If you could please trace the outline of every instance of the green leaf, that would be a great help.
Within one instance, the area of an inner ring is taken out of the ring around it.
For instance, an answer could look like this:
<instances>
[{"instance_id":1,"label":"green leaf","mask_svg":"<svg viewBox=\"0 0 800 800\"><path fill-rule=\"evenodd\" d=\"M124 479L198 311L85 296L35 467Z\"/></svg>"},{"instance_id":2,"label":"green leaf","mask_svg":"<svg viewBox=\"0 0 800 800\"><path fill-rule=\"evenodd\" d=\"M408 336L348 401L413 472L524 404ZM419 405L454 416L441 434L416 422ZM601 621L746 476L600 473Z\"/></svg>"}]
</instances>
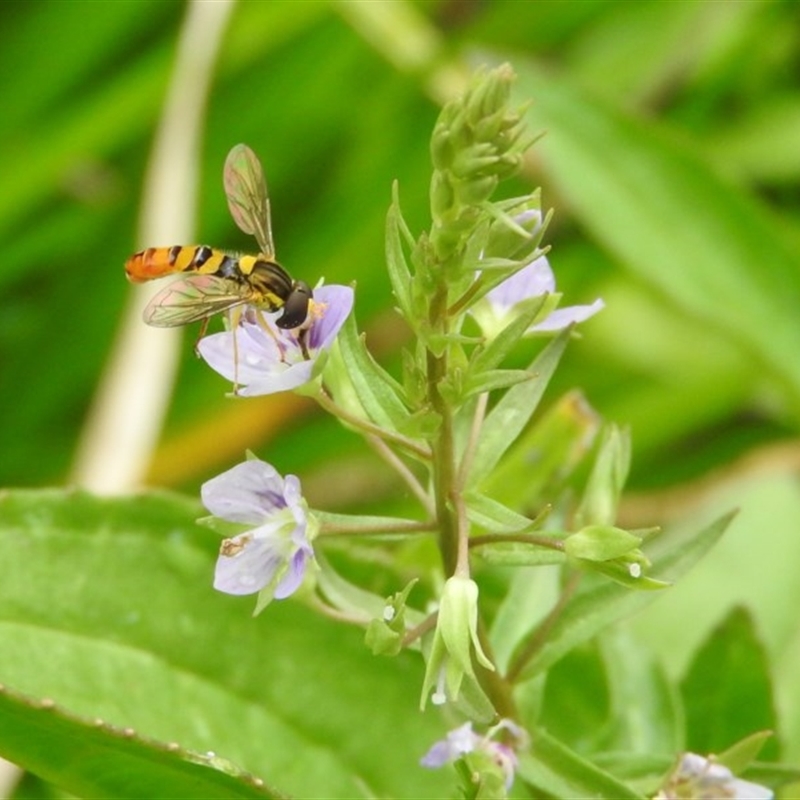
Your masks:
<instances>
[{"instance_id":1,"label":"green leaf","mask_svg":"<svg viewBox=\"0 0 800 800\"><path fill-rule=\"evenodd\" d=\"M744 608L733 608L726 618L712 633L697 653L681 684L681 689L687 714L688 748L697 753L718 753L753 732L766 729L777 730L778 722L774 709L772 686L767 654L755 631L752 619ZM765 754L767 758L777 756L778 742L774 739L766 743Z\"/></svg>"},{"instance_id":2,"label":"green leaf","mask_svg":"<svg viewBox=\"0 0 800 800\"><path fill-rule=\"evenodd\" d=\"M349 379L364 410L372 421L379 426L395 431L400 429L408 422L409 414L402 400L402 388L374 360L365 345L363 337L358 334L354 314L350 314L338 337L339 348Z\"/></svg>"},{"instance_id":3,"label":"green leaf","mask_svg":"<svg viewBox=\"0 0 800 800\"><path fill-rule=\"evenodd\" d=\"M468 519L475 525L484 530L493 533L517 533L531 528L533 520L515 511L492 498L477 492L469 492L465 496Z\"/></svg>"},{"instance_id":4,"label":"green leaf","mask_svg":"<svg viewBox=\"0 0 800 800\"><path fill-rule=\"evenodd\" d=\"M523 680L531 678L548 668L574 647L587 640L612 623L644 607L657 597L658 593L638 591L634 592L616 583L586 580L587 588L579 591L549 629L547 640L526 663L522 673ZM721 537L734 515L731 513L720 518L688 540L682 540L665 551L655 563L651 573L652 578L675 580L690 569Z\"/></svg>"},{"instance_id":5,"label":"green leaf","mask_svg":"<svg viewBox=\"0 0 800 800\"><path fill-rule=\"evenodd\" d=\"M492 409L484 422L469 478L470 485L477 485L490 474L495 466L523 429L536 409L547 385L563 353L572 329L566 329L555 338L541 351L528 368L536 377L530 381L514 386L508 390Z\"/></svg>"},{"instance_id":6,"label":"green leaf","mask_svg":"<svg viewBox=\"0 0 800 800\"><path fill-rule=\"evenodd\" d=\"M506 593L491 624L491 641L498 667L501 673L505 673L512 653L519 642L538 625L557 601L560 590L560 569L543 569L536 567L521 567L513 570L510 574ZM524 688L533 685L529 683Z\"/></svg>"},{"instance_id":7,"label":"green leaf","mask_svg":"<svg viewBox=\"0 0 800 800\"><path fill-rule=\"evenodd\" d=\"M410 322L416 319L413 306L411 289L412 281L412 276L407 264L403 248L403 238L412 247L413 240L402 216L399 205L398 187L396 181L393 186L392 203L387 214L386 223L386 257L389 277L391 282L393 292L399 307L406 320Z\"/></svg>"},{"instance_id":8,"label":"green leaf","mask_svg":"<svg viewBox=\"0 0 800 800\"><path fill-rule=\"evenodd\" d=\"M590 450L600 426L599 418L580 392L571 391L561 397L538 417L535 422L527 427L496 468L484 481L483 487L487 494L519 510L540 508L557 497L562 486Z\"/></svg>"},{"instance_id":9,"label":"green leaf","mask_svg":"<svg viewBox=\"0 0 800 800\"><path fill-rule=\"evenodd\" d=\"M650 575L632 574L630 570L630 563L622 559L608 562L584 560L579 562L587 571L596 572L609 578L629 589L640 591L656 591L671 587L671 582L654 579Z\"/></svg>"},{"instance_id":10,"label":"green leaf","mask_svg":"<svg viewBox=\"0 0 800 800\"><path fill-rule=\"evenodd\" d=\"M730 746L725 751L716 754L716 760L723 764L736 774L742 774L758 756L766 742L775 734L771 731L760 731L751 734Z\"/></svg>"},{"instance_id":11,"label":"green leaf","mask_svg":"<svg viewBox=\"0 0 800 800\"><path fill-rule=\"evenodd\" d=\"M640 800L644 797L593 764L541 729L537 729L531 735L531 750L521 755L519 759L518 774L527 782L554 798L604 798L608 800Z\"/></svg>"},{"instance_id":12,"label":"green leaf","mask_svg":"<svg viewBox=\"0 0 800 800\"><path fill-rule=\"evenodd\" d=\"M364 623L372 619L380 619L387 604L386 598L365 590L348 581L332 568L330 564L318 553L317 558L321 567L318 577L320 587L324 595L336 608L345 612L353 617L361 617ZM425 618L424 614L406 606L405 613L410 622L410 627L420 624Z\"/></svg>"},{"instance_id":13,"label":"green leaf","mask_svg":"<svg viewBox=\"0 0 800 800\"><path fill-rule=\"evenodd\" d=\"M797 270L797 250L795 237L775 220L761 202L715 172L702 150L692 150L681 137L651 121L639 121L582 92L568 80L528 63L517 63L519 97L536 100L530 105L529 118L534 129L548 129L539 153L543 164L583 225L633 272L668 297L686 313L721 330L752 353L790 390L796 411L800 388L800 317L800 277Z\"/></svg>"},{"instance_id":14,"label":"green leaf","mask_svg":"<svg viewBox=\"0 0 800 800\"><path fill-rule=\"evenodd\" d=\"M612 525L616 521L618 504L628 476L631 454L630 432L614 424L607 424L604 429L602 438L595 460L576 518L579 525Z\"/></svg>"},{"instance_id":15,"label":"green leaf","mask_svg":"<svg viewBox=\"0 0 800 800\"><path fill-rule=\"evenodd\" d=\"M233 800L237 798L286 798L284 794L255 783L254 777L242 773L231 764L213 756L186 751L181 748L142 739L131 730L118 728L93 720L78 719L47 701L35 701L5 689L0 691L0 748L5 756L24 768L80 797L127 798L134 800L149 797L179 800L190 798Z\"/></svg>"},{"instance_id":16,"label":"green leaf","mask_svg":"<svg viewBox=\"0 0 800 800\"><path fill-rule=\"evenodd\" d=\"M257 619L252 618L252 598L224 596L211 588L219 536L195 524L199 504L173 495L145 494L123 499L96 499L82 492L18 491L0 496L0 559L6 573L0 591L0 683L32 697L49 698L71 714L134 730L141 736L202 753L209 751L297 797L395 796L399 789L416 796L442 796L447 778L440 773L408 768L419 759L419 749L442 736L437 715L420 716L407 687L423 681L420 657L406 652L391 660L376 659L364 648L362 631L333 623L292 601L275 602ZM36 748L30 743L13 758L33 764ZM79 778L81 764L64 765ZM381 698L380 714L375 714L375 697ZM69 746L65 738L52 752Z\"/></svg>"},{"instance_id":17,"label":"green leaf","mask_svg":"<svg viewBox=\"0 0 800 800\"><path fill-rule=\"evenodd\" d=\"M505 359L526 331L531 326L542 311L550 296L546 294L541 296L521 300L514 308L514 315L511 321L483 347L476 349L471 364L472 370L478 374L495 368Z\"/></svg>"},{"instance_id":18,"label":"green leaf","mask_svg":"<svg viewBox=\"0 0 800 800\"><path fill-rule=\"evenodd\" d=\"M464 386L459 400L463 401L477 394L503 389L531 380L536 376L523 370L508 369L487 370L478 374L470 372Z\"/></svg>"},{"instance_id":19,"label":"green leaf","mask_svg":"<svg viewBox=\"0 0 800 800\"><path fill-rule=\"evenodd\" d=\"M684 748L684 716L680 696L661 665L643 645L618 627L599 638L604 663L610 700L607 732L602 745L604 751L623 751L644 756L655 754L673 754Z\"/></svg>"}]
</instances>

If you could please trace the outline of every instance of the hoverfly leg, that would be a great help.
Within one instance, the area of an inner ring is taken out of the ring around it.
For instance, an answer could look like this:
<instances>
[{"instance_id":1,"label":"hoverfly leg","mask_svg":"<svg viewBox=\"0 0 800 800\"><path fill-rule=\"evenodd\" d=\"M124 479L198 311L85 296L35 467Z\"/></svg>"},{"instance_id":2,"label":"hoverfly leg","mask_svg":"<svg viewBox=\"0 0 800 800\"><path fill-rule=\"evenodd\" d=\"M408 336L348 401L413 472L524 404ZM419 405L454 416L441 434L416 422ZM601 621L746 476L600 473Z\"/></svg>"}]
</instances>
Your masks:
<instances>
[{"instance_id":1,"label":"hoverfly leg","mask_svg":"<svg viewBox=\"0 0 800 800\"><path fill-rule=\"evenodd\" d=\"M200 328L194 347L195 353L198 358L202 356L201 355L199 349L199 343L204 337L207 331L209 322L209 317L202 320Z\"/></svg>"},{"instance_id":2,"label":"hoverfly leg","mask_svg":"<svg viewBox=\"0 0 800 800\"><path fill-rule=\"evenodd\" d=\"M285 363L285 349L275 332L267 323L261 311L256 311L256 318L260 327L272 338L280 354L282 363Z\"/></svg>"},{"instance_id":3,"label":"hoverfly leg","mask_svg":"<svg viewBox=\"0 0 800 800\"><path fill-rule=\"evenodd\" d=\"M243 315L243 311L241 307L236 307L230 310L228 319L232 336L233 350L234 376L233 395L237 394L239 386L238 379L238 365L239 361L238 354L238 333Z\"/></svg>"},{"instance_id":4,"label":"hoverfly leg","mask_svg":"<svg viewBox=\"0 0 800 800\"><path fill-rule=\"evenodd\" d=\"M311 360L308 350L307 345L307 334L309 329L304 327L299 332L297 338L299 344L304 358L307 361Z\"/></svg>"}]
</instances>

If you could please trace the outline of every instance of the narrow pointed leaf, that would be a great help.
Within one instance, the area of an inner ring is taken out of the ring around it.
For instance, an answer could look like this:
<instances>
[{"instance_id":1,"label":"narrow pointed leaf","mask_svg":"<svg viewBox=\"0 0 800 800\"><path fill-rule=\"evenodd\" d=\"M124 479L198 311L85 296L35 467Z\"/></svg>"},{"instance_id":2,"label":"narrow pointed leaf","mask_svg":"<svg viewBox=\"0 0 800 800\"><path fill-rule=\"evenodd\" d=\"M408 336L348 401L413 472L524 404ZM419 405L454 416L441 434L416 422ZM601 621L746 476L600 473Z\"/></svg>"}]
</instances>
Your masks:
<instances>
[{"instance_id":1,"label":"narrow pointed leaf","mask_svg":"<svg viewBox=\"0 0 800 800\"><path fill-rule=\"evenodd\" d=\"M470 474L470 485L477 485L488 476L507 450L511 446L532 416L563 353L572 329L567 329L550 341L529 366L528 370L535 375L533 379L511 387L498 402L486 417Z\"/></svg>"},{"instance_id":2,"label":"narrow pointed leaf","mask_svg":"<svg viewBox=\"0 0 800 800\"><path fill-rule=\"evenodd\" d=\"M387 214L386 225L386 255L388 271L394 295L400 309L407 320L414 319L411 297L412 276L408 267L403 247L403 238L402 231L407 230L400 211L396 185L395 184L392 203Z\"/></svg>"},{"instance_id":3,"label":"narrow pointed leaf","mask_svg":"<svg viewBox=\"0 0 800 800\"><path fill-rule=\"evenodd\" d=\"M701 150L694 150L669 128L630 116L582 91L568 80L538 69L531 63L518 62L518 91L525 100L534 98L528 114L532 128L548 130L540 146L540 159L584 226L634 273L660 291L685 312L721 330L747 350L755 352L772 373L790 390L795 402L800 395L800 316L800 274L797 269L797 241L787 226L782 226L755 196L717 172Z\"/></svg>"},{"instance_id":4,"label":"narrow pointed leaf","mask_svg":"<svg viewBox=\"0 0 800 800\"><path fill-rule=\"evenodd\" d=\"M376 424L394 431L402 429L409 419L409 414L400 397L403 389L372 358L356 328L355 315L351 314L343 326L338 338L339 347L348 375L359 401L371 420Z\"/></svg>"},{"instance_id":5,"label":"narrow pointed leaf","mask_svg":"<svg viewBox=\"0 0 800 800\"><path fill-rule=\"evenodd\" d=\"M531 751L520 756L518 773L521 777L551 797L570 798L601 798L605 800L643 800L644 796L636 792L572 750L545 731L539 729L532 734Z\"/></svg>"},{"instance_id":6,"label":"narrow pointed leaf","mask_svg":"<svg viewBox=\"0 0 800 800\"><path fill-rule=\"evenodd\" d=\"M589 588L577 594L549 630L547 640L527 663L522 673L524 679L528 679L548 668L570 650L593 636L610 624L639 610L659 596L660 592L632 591L614 582L604 580L591 583ZM703 530L689 539L679 541L664 551L656 561L649 574L650 578L674 581L686 572L719 540L735 514L731 513L720 518Z\"/></svg>"}]
</instances>

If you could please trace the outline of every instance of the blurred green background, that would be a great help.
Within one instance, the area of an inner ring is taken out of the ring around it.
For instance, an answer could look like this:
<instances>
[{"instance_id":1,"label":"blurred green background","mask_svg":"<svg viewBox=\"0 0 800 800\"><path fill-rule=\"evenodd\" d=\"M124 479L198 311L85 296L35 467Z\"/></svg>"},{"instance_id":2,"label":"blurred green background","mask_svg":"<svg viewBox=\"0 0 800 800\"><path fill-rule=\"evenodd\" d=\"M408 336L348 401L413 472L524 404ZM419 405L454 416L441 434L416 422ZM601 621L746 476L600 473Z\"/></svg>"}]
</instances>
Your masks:
<instances>
[{"instance_id":1,"label":"blurred green background","mask_svg":"<svg viewBox=\"0 0 800 800\"><path fill-rule=\"evenodd\" d=\"M608 305L570 348L550 393L551 400L576 385L603 417L632 427L633 470L622 523L697 525L736 504L743 512L713 557L635 623L673 672L682 670L690 651L727 608L740 602L751 606L775 667L789 756L800 757L800 625L800 495L797 482L800 452L800 4L787 0L724 3L603 0L572 2L242 2L234 7L224 33L202 124L195 242L137 240L143 181L188 6L178 2L41 0L0 4L0 71L4 112L0 121L0 393L0 486L62 485L72 480L76 452L131 291L121 268L128 255L146 245L203 243L246 251L253 246L229 218L221 183L222 165L231 145L246 141L262 159L269 183L279 260L299 279L357 284L357 317L373 351L393 370L407 333L393 309L383 262L384 219L396 178L406 219L415 234L427 225L428 140L441 97L467 67L509 60L517 71L520 103L529 99L532 131L545 133L512 193L543 186L543 205L556 211L546 239L565 303L586 303L601 295ZM239 401L224 397L229 387L193 356L193 330L184 332L177 384L145 482L196 492L202 481L240 459L246 448L303 480L312 504L331 509L398 502L402 491L357 439L295 396ZM163 202L185 203L179 192Z\"/></svg>"}]
</instances>

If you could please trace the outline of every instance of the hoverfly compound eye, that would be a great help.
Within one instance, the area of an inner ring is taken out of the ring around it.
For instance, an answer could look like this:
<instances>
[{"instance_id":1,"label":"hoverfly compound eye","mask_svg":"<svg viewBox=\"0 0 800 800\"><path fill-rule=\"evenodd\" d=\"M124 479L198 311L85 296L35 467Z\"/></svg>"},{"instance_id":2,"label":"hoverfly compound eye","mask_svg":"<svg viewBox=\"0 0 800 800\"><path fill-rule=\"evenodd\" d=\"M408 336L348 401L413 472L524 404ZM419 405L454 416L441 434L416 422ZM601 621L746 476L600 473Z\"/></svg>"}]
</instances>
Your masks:
<instances>
[{"instance_id":1,"label":"hoverfly compound eye","mask_svg":"<svg viewBox=\"0 0 800 800\"><path fill-rule=\"evenodd\" d=\"M303 281L296 281L293 287L283 306L283 313L276 323L277 327L284 329L291 329L299 327L305 322L308 315L309 305L313 296L311 288Z\"/></svg>"}]
</instances>

